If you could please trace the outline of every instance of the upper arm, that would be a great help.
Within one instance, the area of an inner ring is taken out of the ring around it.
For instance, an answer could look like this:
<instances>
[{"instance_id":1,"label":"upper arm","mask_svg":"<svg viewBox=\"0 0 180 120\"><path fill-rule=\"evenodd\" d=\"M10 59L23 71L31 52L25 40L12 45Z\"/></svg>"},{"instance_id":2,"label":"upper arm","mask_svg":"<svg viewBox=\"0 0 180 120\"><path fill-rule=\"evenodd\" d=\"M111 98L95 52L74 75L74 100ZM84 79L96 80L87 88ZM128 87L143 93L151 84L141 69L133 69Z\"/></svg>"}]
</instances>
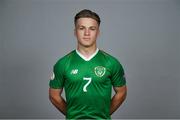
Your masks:
<instances>
[{"instance_id":1,"label":"upper arm","mask_svg":"<svg viewBox=\"0 0 180 120\"><path fill-rule=\"evenodd\" d=\"M64 86L64 61L63 63L60 59L54 66L53 69L53 73L50 79L49 84L50 88L54 88L56 90L52 90L55 91L57 92L58 90L56 89L62 89Z\"/></svg>"},{"instance_id":2,"label":"upper arm","mask_svg":"<svg viewBox=\"0 0 180 120\"><path fill-rule=\"evenodd\" d=\"M124 86L118 87L113 87L114 90L116 94L122 94L126 96L127 92L127 88L125 84Z\"/></svg>"},{"instance_id":3,"label":"upper arm","mask_svg":"<svg viewBox=\"0 0 180 120\"><path fill-rule=\"evenodd\" d=\"M118 60L114 59L113 59L111 63L112 63L111 70L111 82L114 87L122 87L122 86L126 85L126 80L124 70L122 66Z\"/></svg>"},{"instance_id":4,"label":"upper arm","mask_svg":"<svg viewBox=\"0 0 180 120\"><path fill-rule=\"evenodd\" d=\"M52 98L60 97L60 96L62 93L63 89L57 89L49 88L49 97Z\"/></svg>"}]
</instances>

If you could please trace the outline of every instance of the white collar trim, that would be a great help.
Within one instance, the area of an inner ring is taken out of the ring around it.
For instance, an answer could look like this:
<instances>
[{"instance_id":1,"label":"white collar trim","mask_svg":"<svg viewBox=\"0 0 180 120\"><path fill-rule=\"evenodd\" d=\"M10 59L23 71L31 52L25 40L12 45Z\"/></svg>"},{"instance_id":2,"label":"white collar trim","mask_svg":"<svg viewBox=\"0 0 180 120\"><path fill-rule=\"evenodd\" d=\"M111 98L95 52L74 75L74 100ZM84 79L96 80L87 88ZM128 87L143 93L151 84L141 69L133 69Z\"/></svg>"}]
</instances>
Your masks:
<instances>
[{"instance_id":1,"label":"white collar trim","mask_svg":"<svg viewBox=\"0 0 180 120\"><path fill-rule=\"evenodd\" d=\"M83 59L86 61L89 61L90 60L98 53L99 49L97 48L95 52L96 53L94 53L88 58L87 58L84 56L76 49L76 53Z\"/></svg>"}]
</instances>

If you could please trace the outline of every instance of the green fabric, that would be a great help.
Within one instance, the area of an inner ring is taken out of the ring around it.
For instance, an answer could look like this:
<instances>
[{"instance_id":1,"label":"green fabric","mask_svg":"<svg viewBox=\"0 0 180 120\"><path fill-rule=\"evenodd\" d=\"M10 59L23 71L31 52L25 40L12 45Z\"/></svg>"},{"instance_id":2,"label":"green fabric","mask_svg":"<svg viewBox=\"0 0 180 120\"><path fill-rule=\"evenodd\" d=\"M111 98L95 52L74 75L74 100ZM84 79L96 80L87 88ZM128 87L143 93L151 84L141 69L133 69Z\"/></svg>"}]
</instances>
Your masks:
<instances>
[{"instance_id":1,"label":"green fabric","mask_svg":"<svg viewBox=\"0 0 180 120\"><path fill-rule=\"evenodd\" d=\"M87 61L86 61L79 56L75 50L70 53L59 60L54 66L54 75L55 75L54 79L50 80L49 84L51 88L59 89L64 87L66 96L67 108L67 113L66 118L69 119L89 119L93 118L98 119L110 119L110 110L111 94L112 86L116 87L125 85L126 81L124 76L124 72L123 68L116 58L115 58L104 52L100 50L98 52L91 60Z\"/></svg>"}]
</instances>

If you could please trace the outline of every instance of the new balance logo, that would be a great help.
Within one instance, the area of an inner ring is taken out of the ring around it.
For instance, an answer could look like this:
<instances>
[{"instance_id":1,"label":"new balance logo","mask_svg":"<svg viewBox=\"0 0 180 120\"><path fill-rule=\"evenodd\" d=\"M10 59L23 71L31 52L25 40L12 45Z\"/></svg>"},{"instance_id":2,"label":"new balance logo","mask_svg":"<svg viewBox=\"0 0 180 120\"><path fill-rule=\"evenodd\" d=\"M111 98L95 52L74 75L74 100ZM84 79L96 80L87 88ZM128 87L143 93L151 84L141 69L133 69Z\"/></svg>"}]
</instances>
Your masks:
<instances>
[{"instance_id":1,"label":"new balance logo","mask_svg":"<svg viewBox=\"0 0 180 120\"><path fill-rule=\"evenodd\" d=\"M78 73L78 69L73 69L71 72L71 74L77 74Z\"/></svg>"}]
</instances>

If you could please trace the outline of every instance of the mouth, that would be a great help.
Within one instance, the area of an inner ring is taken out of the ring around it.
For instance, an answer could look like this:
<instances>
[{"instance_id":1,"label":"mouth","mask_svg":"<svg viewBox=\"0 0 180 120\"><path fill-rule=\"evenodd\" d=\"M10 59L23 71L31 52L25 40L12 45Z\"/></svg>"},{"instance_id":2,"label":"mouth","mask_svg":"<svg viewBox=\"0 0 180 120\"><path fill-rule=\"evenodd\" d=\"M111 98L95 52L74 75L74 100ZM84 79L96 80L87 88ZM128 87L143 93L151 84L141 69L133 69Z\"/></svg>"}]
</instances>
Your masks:
<instances>
[{"instance_id":1,"label":"mouth","mask_svg":"<svg viewBox=\"0 0 180 120\"><path fill-rule=\"evenodd\" d=\"M85 40L90 40L90 38L82 38Z\"/></svg>"}]
</instances>

